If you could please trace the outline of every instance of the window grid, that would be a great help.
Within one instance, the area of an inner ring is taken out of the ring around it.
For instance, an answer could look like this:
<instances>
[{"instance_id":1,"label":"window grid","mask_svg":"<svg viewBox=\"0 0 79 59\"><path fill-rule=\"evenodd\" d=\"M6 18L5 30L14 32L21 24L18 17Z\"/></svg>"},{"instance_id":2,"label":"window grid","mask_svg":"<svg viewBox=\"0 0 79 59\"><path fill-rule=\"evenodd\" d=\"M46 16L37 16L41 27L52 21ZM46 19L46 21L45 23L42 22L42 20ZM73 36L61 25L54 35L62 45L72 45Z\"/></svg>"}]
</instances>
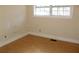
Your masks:
<instances>
[{"instance_id":1,"label":"window grid","mask_svg":"<svg viewBox=\"0 0 79 59\"><path fill-rule=\"evenodd\" d=\"M49 5L51 6L34 6L34 15L37 16L70 16L70 7L68 6L55 6ZM53 10L56 8L58 10ZM37 11L37 9L38 9L38 10ZM38 11L39 10L41 11Z\"/></svg>"}]
</instances>

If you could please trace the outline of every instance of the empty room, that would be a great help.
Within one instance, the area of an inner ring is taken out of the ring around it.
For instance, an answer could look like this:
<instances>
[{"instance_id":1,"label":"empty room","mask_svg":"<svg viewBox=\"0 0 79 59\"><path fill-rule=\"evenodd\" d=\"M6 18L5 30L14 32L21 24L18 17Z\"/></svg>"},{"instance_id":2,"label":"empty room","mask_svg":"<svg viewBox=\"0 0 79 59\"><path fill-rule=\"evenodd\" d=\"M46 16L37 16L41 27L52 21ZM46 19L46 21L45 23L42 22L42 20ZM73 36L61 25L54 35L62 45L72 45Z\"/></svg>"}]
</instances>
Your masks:
<instances>
[{"instance_id":1,"label":"empty room","mask_svg":"<svg viewBox=\"0 0 79 59\"><path fill-rule=\"evenodd\" d=\"M3 53L79 53L79 5L0 5L0 52Z\"/></svg>"}]
</instances>

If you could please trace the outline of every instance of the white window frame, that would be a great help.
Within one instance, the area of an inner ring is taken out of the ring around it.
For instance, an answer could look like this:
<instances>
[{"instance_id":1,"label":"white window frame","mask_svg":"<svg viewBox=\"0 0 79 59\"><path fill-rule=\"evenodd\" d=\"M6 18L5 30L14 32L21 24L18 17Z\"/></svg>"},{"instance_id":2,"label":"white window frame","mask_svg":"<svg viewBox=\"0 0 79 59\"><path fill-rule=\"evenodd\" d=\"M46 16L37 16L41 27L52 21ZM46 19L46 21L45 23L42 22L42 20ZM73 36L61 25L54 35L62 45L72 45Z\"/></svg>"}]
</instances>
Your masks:
<instances>
[{"instance_id":1,"label":"white window frame","mask_svg":"<svg viewBox=\"0 0 79 59\"><path fill-rule=\"evenodd\" d=\"M51 5L47 6L39 6L41 7L37 6L39 7L36 6L38 8L49 8L50 10L49 6ZM34 15L34 10L35 6L34 5L33 8L33 15L36 16L47 16L45 15ZM46 15L49 16L51 15Z\"/></svg>"},{"instance_id":2,"label":"white window frame","mask_svg":"<svg viewBox=\"0 0 79 59\"><path fill-rule=\"evenodd\" d=\"M52 10L51 10L50 11L50 15L46 15L42 16L43 15L39 16L41 15L34 15L34 7L36 6L33 6L33 16L36 17L49 17L53 18L51 17L62 18L72 18L73 14L73 6L68 6L70 5L64 6L54 6L50 5L50 9L51 9L53 8L51 7L70 7L70 16L62 16L58 15L60 16L56 15L57 16L51 15L51 13L52 15ZM47 6L42 7L45 8L49 6ZM39 8L41 8L40 6Z\"/></svg>"}]
</instances>

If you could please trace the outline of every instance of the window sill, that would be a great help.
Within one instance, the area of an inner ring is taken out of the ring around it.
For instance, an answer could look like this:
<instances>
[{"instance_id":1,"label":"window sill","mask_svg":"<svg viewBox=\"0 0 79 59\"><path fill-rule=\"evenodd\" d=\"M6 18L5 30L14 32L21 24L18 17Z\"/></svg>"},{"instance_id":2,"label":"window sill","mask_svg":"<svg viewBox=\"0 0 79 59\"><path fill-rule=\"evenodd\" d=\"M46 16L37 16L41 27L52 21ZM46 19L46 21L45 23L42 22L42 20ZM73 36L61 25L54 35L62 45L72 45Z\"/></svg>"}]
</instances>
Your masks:
<instances>
[{"instance_id":1,"label":"window sill","mask_svg":"<svg viewBox=\"0 0 79 59\"><path fill-rule=\"evenodd\" d=\"M31 16L34 18L59 18L70 19L73 17L71 16Z\"/></svg>"}]
</instances>

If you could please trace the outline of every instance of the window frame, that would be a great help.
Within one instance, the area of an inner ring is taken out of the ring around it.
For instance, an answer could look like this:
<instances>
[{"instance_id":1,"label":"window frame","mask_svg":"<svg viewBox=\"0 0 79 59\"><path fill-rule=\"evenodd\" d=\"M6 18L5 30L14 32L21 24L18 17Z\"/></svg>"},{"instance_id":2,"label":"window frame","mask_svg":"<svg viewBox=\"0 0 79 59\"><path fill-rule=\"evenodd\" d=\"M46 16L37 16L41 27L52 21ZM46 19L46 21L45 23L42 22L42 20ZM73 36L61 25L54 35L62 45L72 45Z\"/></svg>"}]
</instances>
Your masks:
<instances>
[{"instance_id":1,"label":"window frame","mask_svg":"<svg viewBox=\"0 0 79 59\"><path fill-rule=\"evenodd\" d=\"M72 18L73 14L73 6L69 5L65 6L66 5L62 6L55 6L49 5L50 7L50 15L42 15L44 16L40 15L42 16L38 15L34 15L34 9L35 5L33 5L33 17L48 17L53 18L51 17L60 18ZM52 15L52 7L70 7L70 16L59 16L61 15L57 16L59 15L54 16L56 15ZM41 8L45 8L47 7L48 9L48 6L45 6ZM40 8L42 7L38 7Z\"/></svg>"}]
</instances>

